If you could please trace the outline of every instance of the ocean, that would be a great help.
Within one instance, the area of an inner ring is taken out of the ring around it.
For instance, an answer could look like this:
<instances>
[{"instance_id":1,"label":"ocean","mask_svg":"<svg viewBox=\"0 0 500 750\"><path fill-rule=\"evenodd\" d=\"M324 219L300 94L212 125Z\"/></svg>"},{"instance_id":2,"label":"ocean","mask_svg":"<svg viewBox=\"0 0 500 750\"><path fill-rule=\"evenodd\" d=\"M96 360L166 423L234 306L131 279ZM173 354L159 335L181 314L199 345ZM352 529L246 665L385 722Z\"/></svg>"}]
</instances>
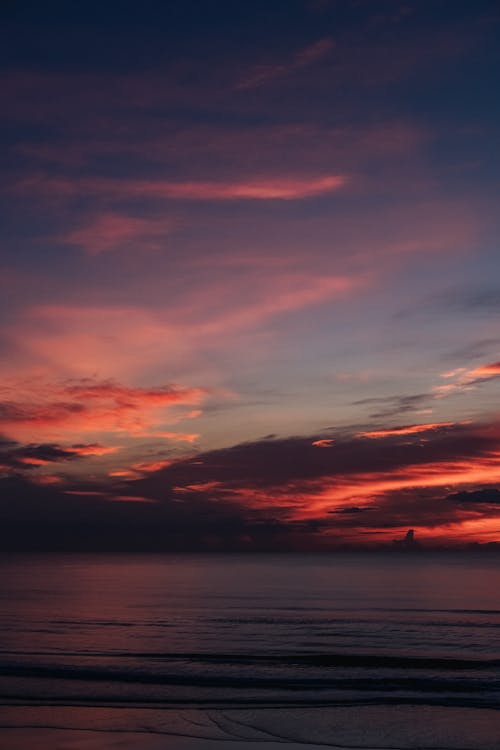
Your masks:
<instances>
[{"instance_id":1,"label":"ocean","mask_svg":"<svg viewBox=\"0 0 500 750\"><path fill-rule=\"evenodd\" d=\"M391 554L384 555L107 557L85 556L12 558L1 561L0 650L0 748L184 748L268 746L390 748L435 748L495 750L500 746L500 562L497 558Z\"/></svg>"}]
</instances>

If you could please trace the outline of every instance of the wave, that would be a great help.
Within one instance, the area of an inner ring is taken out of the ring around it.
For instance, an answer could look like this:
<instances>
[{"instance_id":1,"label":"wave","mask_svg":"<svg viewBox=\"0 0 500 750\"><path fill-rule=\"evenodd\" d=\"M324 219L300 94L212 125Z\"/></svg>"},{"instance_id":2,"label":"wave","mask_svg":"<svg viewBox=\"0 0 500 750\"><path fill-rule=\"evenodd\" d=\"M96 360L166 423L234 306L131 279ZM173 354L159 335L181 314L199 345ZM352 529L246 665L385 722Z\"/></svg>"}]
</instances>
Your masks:
<instances>
[{"instance_id":1,"label":"wave","mask_svg":"<svg viewBox=\"0 0 500 750\"><path fill-rule=\"evenodd\" d=\"M11 664L2 667L3 677L42 678L52 680L58 679L93 682L123 682L143 684L241 689L256 688L261 689L292 689L309 690L332 689L346 691L351 690L386 691L413 691L424 692L431 691L464 692L480 690L487 686L489 691L500 691L500 680L486 680L478 678L458 679L441 675L422 677L411 676L405 677L393 675L384 677L376 676L308 677L302 676L274 676L203 674L155 673L147 670L117 669L111 667Z\"/></svg>"},{"instance_id":2,"label":"wave","mask_svg":"<svg viewBox=\"0 0 500 750\"><path fill-rule=\"evenodd\" d=\"M471 671L496 670L500 669L500 659L468 659L437 657L428 657L350 653L229 653L205 652L120 651L105 652L101 651L38 651L0 650L0 654L7 656L26 656L68 658L77 657L90 658L94 657L110 659L157 660L173 662L187 662L194 664L247 665L291 666L336 668L383 669L399 669L449 671ZM4 675L9 665L0 665Z\"/></svg>"}]
</instances>

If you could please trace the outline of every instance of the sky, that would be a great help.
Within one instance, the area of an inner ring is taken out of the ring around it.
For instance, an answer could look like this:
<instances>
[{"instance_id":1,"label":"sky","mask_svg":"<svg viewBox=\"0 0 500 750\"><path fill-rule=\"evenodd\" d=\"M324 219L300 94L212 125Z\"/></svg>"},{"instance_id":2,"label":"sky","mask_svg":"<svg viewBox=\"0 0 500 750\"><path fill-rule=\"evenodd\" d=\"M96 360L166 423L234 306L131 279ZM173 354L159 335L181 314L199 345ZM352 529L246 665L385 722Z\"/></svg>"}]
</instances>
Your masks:
<instances>
[{"instance_id":1,"label":"sky","mask_svg":"<svg viewBox=\"0 0 500 750\"><path fill-rule=\"evenodd\" d=\"M4 543L10 549L305 551L386 545L412 528L425 545L440 546L500 541L500 370L499 133L500 9L494 0L256 0L236 3L220 0L67 3L6 0L1 4L0 363L0 500Z\"/></svg>"}]
</instances>

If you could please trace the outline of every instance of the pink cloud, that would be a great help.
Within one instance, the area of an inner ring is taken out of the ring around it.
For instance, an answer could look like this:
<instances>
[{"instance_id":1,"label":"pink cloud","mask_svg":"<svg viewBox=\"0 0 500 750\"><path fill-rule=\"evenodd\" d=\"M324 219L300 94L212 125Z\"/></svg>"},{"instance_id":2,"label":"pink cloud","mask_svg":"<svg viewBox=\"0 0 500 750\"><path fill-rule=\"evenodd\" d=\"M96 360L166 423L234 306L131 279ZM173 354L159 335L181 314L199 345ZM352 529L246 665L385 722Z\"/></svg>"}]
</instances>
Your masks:
<instances>
[{"instance_id":1,"label":"pink cloud","mask_svg":"<svg viewBox=\"0 0 500 750\"><path fill-rule=\"evenodd\" d=\"M148 250L158 250L164 246L166 236L171 232L174 226L174 221L169 219L144 219L116 213L104 213L94 217L85 225L62 236L61 241L82 247L90 255L96 255L117 250L130 248L141 251Z\"/></svg>"},{"instance_id":2,"label":"pink cloud","mask_svg":"<svg viewBox=\"0 0 500 750\"><path fill-rule=\"evenodd\" d=\"M97 373L101 378L112 377L122 380L144 380L144 374L164 367L168 361L182 379L195 368L200 369L200 357L208 342L215 351L238 348L241 344L238 337L242 332L259 330L267 320L303 309L348 298L369 283L369 277L287 270L287 264L270 265L263 262L235 273L230 284L225 279L194 277L188 294L172 288L161 306L157 310L139 306L113 305L90 306L66 304L40 305L25 309L16 321L6 328L4 335L9 342L11 355L3 360L0 367L3 378L15 380L37 376L44 380L63 377L80 378ZM195 408L184 417L199 417Z\"/></svg>"},{"instance_id":3,"label":"pink cloud","mask_svg":"<svg viewBox=\"0 0 500 750\"><path fill-rule=\"evenodd\" d=\"M156 461L145 462L141 462L133 465L132 468L133 470L146 473L158 471L171 465L172 465L173 461L169 460L154 460Z\"/></svg>"},{"instance_id":4,"label":"pink cloud","mask_svg":"<svg viewBox=\"0 0 500 750\"><path fill-rule=\"evenodd\" d=\"M106 446L95 443L90 444L78 444L69 446L66 450L70 451L73 455L86 456L101 456L114 453L120 449L118 446Z\"/></svg>"},{"instance_id":5,"label":"pink cloud","mask_svg":"<svg viewBox=\"0 0 500 750\"><path fill-rule=\"evenodd\" d=\"M18 191L32 191L43 194L49 193L65 197L76 195L106 195L106 197L140 197L163 198L179 200L217 201L236 200L296 200L331 193L345 186L347 182L347 176L338 174L329 174L318 176L283 176L214 181L203 181L197 180L173 182L174 181L114 179L101 177L81 179L33 177L24 179L17 184ZM114 232L133 232L131 225L120 224L118 229L116 220ZM114 231L109 225L114 222L108 219L108 234Z\"/></svg>"},{"instance_id":6,"label":"pink cloud","mask_svg":"<svg viewBox=\"0 0 500 750\"><path fill-rule=\"evenodd\" d=\"M67 439L77 435L103 433L140 437L153 435L160 437L190 442L194 437L172 432L163 432L161 428L169 419L169 410L175 407L182 407L198 404L208 395L206 389L168 385L151 388L129 387L113 381L99 381L88 378L79 380L51 383L38 381L13 384L0 390L0 423L3 433L16 439L32 441L35 437L39 442L53 437ZM92 444L77 444L67 450L82 456L101 455L115 451L117 447Z\"/></svg>"},{"instance_id":7,"label":"pink cloud","mask_svg":"<svg viewBox=\"0 0 500 750\"><path fill-rule=\"evenodd\" d=\"M226 333L256 326L271 317L346 297L363 287L368 282L366 277L352 277L337 275L312 276L306 273L296 274L295 275L282 273L279 277L270 277L266 286L264 279L261 290L256 290L258 295L257 299L237 302L229 315L225 312L219 316L215 316L206 323L199 323L199 330L206 334ZM213 292L208 292L208 296L213 298ZM197 301L203 303L203 296Z\"/></svg>"}]
</instances>

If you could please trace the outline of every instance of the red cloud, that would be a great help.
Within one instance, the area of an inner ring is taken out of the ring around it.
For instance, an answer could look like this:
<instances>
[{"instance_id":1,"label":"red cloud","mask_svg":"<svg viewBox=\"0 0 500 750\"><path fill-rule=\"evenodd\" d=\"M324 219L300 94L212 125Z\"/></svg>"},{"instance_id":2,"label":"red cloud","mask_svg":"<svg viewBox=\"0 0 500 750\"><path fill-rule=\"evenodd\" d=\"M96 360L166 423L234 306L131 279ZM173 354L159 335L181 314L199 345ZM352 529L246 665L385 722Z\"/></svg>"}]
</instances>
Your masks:
<instances>
[{"instance_id":1,"label":"red cloud","mask_svg":"<svg viewBox=\"0 0 500 750\"><path fill-rule=\"evenodd\" d=\"M108 498L113 501L124 502L149 503L156 503L157 501L151 498L141 496L127 495L119 495Z\"/></svg>"},{"instance_id":2,"label":"red cloud","mask_svg":"<svg viewBox=\"0 0 500 750\"><path fill-rule=\"evenodd\" d=\"M48 464L52 463L52 461L36 457L25 456L18 459L20 463L32 466L44 466Z\"/></svg>"},{"instance_id":3,"label":"red cloud","mask_svg":"<svg viewBox=\"0 0 500 750\"><path fill-rule=\"evenodd\" d=\"M312 446L323 448L327 448L331 447L334 443L334 439L319 439L312 442Z\"/></svg>"},{"instance_id":4,"label":"red cloud","mask_svg":"<svg viewBox=\"0 0 500 750\"><path fill-rule=\"evenodd\" d=\"M64 481L62 478L56 475L41 474L36 476L31 477L31 481L38 485L47 486L55 485L60 484Z\"/></svg>"},{"instance_id":5,"label":"red cloud","mask_svg":"<svg viewBox=\"0 0 500 750\"><path fill-rule=\"evenodd\" d=\"M206 388L186 388L176 385L168 385L151 388L128 387L113 381L97 381L88 378L77 381L58 383L32 383L27 388L26 383L18 385L14 398L9 389L4 389L4 400L0 400L0 424L4 433L17 439L32 440L34 435L40 440L55 436L65 438L86 433L124 433L137 437L152 435L191 442L195 437L173 432L162 432L160 428L168 419L168 409L199 404L207 394ZM93 444L75 444L67 452L80 455L102 455L112 452L117 448Z\"/></svg>"},{"instance_id":6,"label":"red cloud","mask_svg":"<svg viewBox=\"0 0 500 750\"><path fill-rule=\"evenodd\" d=\"M132 469L138 472L146 472L146 473L158 471L172 465L173 462L170 460L155 460L157 461L145 462L141 462L133 465Z\"/></svg>"}]
</instances>

